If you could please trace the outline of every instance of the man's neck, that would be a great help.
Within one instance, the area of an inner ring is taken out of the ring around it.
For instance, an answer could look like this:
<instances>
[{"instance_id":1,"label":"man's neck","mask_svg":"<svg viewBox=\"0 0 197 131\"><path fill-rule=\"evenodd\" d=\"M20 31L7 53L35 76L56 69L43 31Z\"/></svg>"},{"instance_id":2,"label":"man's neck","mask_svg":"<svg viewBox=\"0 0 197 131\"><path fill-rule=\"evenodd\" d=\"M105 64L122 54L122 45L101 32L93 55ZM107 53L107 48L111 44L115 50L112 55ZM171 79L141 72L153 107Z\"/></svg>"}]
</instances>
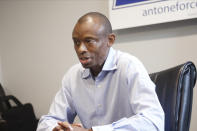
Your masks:
<instances>
[{"instance_id":1,"label":"man's neck","mask_svg":"<svg viewBox=\"0 0 197 131\"><path fill-rule=\"evenodd\" d=\"M101 72L107 58L109 52L109 49L107 52L107 55L106 55L104 60L102 64L100 65L98 65L94 67L90 68L90 70L94 78L97 77L100 72Z\"/></svg>"},{"instance_id":2,"label":"man's neck","mask_svg":"<svg viewBox=\"0 0 197 131\"><path fill-rule=\"evenodd\" d=\"M93 76L93 77L97 77L98 75L102 70L103 65L99 67L91 68L90 70Z\"/></svg>"}]
</instances>

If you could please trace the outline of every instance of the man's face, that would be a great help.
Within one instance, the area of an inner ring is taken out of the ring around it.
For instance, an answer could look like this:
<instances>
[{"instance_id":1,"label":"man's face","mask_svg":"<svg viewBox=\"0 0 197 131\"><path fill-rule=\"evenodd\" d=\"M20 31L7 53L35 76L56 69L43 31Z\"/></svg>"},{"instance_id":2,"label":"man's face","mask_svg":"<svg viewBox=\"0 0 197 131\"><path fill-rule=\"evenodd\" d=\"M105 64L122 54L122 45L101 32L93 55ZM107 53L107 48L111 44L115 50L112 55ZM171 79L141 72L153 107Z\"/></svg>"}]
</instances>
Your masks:
<instances>
[{"instance_id":1,"label":"man's face","mask_svg":"<svg viewBox=\"0 0 197 131\"><path fill-rule=\"evenodd\" d=\"M104 28L100 23L96 21L92 18L91 18L86 21L81 23L77 23L73 31L72 38L73 36L74 46L75 50L81 63L84 68L97 69L97 68L102 66L107 56L109 48L108 43L108 38L104 33Z\"/></svg>"}]
</instances>

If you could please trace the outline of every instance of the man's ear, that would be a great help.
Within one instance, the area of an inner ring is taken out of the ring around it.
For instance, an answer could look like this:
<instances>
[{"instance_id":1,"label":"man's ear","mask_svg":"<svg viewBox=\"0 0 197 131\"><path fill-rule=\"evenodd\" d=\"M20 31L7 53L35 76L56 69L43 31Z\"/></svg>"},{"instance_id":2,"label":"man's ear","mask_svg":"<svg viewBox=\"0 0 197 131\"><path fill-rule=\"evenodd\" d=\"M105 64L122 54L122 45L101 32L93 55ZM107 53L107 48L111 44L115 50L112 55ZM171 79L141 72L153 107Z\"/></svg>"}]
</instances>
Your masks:
<instances>
[{"instance_id":1,"label":"man's ear","mask_svg":"<svg viewBox=\"0 0 197 131\"><path fill-rule=\"evenodd\" d=\"M108 47L110 47L114 44L115 40L115 36L116 37L114 33L112 33L108 35Z\"/></svg>"}]
</instances>

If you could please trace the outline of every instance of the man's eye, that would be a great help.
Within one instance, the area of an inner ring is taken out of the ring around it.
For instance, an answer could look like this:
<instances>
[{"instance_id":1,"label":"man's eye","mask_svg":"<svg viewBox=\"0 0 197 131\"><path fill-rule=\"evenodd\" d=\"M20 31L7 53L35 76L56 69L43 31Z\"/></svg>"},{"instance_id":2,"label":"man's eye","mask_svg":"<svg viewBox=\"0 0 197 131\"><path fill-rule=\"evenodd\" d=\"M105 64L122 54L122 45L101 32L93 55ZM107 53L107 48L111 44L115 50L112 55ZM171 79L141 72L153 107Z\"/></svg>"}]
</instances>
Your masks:
<instances>
[{"instance_id":1,"label":"man's eye","mask_svg":"<svg viewBox=\"0 0 197 131\"><path fill-rule=\"evenodd\" d=\"M96 41L92 39L88 39L87 38L86 43L90 44L94 44L95 42Z\"/></svg>"},{"instance_id":2,"label":"man's eye","mask_svg":"<svg viewBox=\"0 0 197 131\"><path fill-rule=\"evenodd\" d=\"M74 44L78 46L79 44L80 46L80 41L76 40L74 40Z\"/></svg>"}]
</instances>

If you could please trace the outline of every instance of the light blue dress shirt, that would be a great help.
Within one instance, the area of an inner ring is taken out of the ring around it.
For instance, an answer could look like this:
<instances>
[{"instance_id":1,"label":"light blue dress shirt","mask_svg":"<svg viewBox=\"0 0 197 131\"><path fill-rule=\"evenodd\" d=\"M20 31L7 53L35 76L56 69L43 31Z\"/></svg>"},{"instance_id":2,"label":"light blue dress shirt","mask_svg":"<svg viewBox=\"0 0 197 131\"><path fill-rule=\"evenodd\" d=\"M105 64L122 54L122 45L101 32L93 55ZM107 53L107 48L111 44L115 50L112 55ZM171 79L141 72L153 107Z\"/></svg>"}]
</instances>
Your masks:
<instances>
[{"instance_id":1,"label":"light blue dress shirt","mask_svg":"<svg viewBox=\"0 0 197 131\"><path fill-rule=\"evenodd\" d=\"M75 65L67 72L62 81L62 87L56 95L52 104L49 111L48 115L42 116L39 122L38 126L37 131L51 131L56 126L58 121L67 121L71 124L77 114L82 124L86 128L91 128L95 131L164 131L164 113L156 95L154 83L150 79L148 74L146 70L140 61L135 57L129 54L114 50L111 47L109 53L102 70L96 78L93 78L89 69L85 69L79 64Z\"/></svg>"}]
</instances>

